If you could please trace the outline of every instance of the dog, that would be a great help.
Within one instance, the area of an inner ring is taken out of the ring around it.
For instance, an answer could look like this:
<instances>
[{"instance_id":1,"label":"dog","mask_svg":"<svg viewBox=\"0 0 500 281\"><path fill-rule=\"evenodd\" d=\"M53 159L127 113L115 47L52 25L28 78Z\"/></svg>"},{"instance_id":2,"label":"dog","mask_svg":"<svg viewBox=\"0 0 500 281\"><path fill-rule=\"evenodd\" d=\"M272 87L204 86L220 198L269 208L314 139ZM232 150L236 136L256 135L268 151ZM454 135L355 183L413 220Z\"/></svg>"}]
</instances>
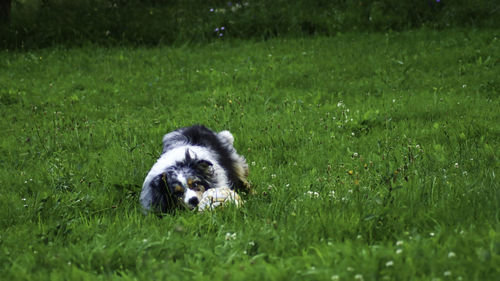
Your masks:
<instances>
[{"instance_id":1,"label":"dog","mask_svg":"<svg viewBox=\"0 0 500 281\"><path fill-rule=\"evenodd\" d=\"M195 209L202 198L203 193L209 189L227 187L233 190L245 192L249 191L248 176L248 166L244 157L238 154L233 145L234 141L233 135L227 130L217 133L201 125L196 125L176 130L166 134L163 138L163 147L161 155L149 172L144 181L140 197L140 201L145 212L167 213L179 208Z\"/></svg>"}]
</instances>

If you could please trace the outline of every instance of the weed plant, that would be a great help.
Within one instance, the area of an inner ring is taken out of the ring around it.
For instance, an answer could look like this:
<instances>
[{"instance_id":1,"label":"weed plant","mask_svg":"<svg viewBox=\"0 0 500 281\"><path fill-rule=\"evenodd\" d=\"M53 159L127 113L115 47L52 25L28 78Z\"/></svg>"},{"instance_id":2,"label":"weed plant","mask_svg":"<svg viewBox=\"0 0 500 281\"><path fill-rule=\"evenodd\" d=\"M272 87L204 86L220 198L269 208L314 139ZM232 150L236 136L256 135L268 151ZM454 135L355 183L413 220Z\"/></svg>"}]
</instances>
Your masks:
<instances>
[{"instance_id":1,"label":"weed plant","mask_svg":"<svg viewBox=\"0 0 500 281\"><path fill-rule=\"evenodd\" d=\"M264 42L236 41L216 42L200 47L108 48L91 45L74 49L51 48L27 52L0 52L0 186L0 278L7 280L418 280L496 280L500 274L500 193L498 181L500 60L500 47L498 30L463 30L439 31L420 30L397 33L349 33L331 38L297 39L275 39ZM247 196L241 209L229 207L212 212L198 213L183 210L162 218L141 213L138 201L142 181L161 151L161 138L167 131L200 122L216 130L228 129L234 134L236 147L250 164L250 180L256 194Z\"/></svg>"}]
</instances>

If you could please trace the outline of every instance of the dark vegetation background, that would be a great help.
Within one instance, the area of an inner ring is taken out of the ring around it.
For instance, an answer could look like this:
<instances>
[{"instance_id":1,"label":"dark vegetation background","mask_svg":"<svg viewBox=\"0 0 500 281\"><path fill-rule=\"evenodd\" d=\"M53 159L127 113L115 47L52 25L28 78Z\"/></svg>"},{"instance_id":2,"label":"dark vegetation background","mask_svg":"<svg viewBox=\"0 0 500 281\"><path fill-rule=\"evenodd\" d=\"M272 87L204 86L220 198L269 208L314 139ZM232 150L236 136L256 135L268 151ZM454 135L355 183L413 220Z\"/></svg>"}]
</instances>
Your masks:
<instances>
[{"instance_id":1,"label":"dark vegetation background","mask_svg":"<svg viewBox=\"0 0 500 281\"><path fill-rule=\"evenodd\" d=\"M229 38L255 39L260 40L283 35L290 36L333 35L342 32L357 30L377 31L400 30L422 27L436 28L461 27L496 28L500 25L500 1L496 0L361 0L314 1L256 0L230 1L210 0L0 0L0 47L11 49L39 48L58 44L68 46L80 45L89 43L108 45L124 44L129 45L142 45L202 43Z\"/></svg>"}]
</instances>

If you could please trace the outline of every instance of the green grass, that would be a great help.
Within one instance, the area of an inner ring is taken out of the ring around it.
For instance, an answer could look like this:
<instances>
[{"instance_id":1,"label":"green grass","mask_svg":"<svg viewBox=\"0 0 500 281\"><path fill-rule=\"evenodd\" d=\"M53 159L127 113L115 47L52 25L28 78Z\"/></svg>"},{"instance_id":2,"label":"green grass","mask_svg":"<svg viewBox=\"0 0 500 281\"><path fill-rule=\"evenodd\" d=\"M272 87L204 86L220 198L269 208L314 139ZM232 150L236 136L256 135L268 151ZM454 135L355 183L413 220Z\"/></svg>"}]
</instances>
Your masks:
<instances>
[{"instance_id":1,"label":"green grass","mask_svg":"<svg viewBox=\"0 0 500 281\"><path fill-rule=\"evenodd\" d=\"M498 153L500 130L500 31L463 29L437 32L426 30L382 34L350 33L331 38L297 39L276 39L265 42L229 41L195 47L125 48L86 47L71 49L52 48L29 52L0 52L0 186L0 277L6 280L324 280L495 280L500 274L500 201ZM230 208L200 214L184 211L161 218L141 214L138 198L143 179L159 154L162 135L176 128L200 122L216 130L229 129L235 135L235 145L250 163L250 180L257 194L247 197L241 209Z\"/></svg>"}]
</instances>

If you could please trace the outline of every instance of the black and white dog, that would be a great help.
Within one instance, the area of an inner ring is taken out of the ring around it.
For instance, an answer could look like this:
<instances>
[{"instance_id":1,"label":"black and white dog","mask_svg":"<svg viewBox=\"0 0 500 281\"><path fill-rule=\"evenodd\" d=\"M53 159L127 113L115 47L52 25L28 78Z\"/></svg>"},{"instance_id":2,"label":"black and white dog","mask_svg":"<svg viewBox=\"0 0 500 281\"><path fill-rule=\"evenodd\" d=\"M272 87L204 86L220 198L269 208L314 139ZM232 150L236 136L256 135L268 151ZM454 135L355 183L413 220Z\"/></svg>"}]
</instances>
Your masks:
<instances>
[{"instance_id":1,"label":"black and white dog","mask_svg":"<svg viewBox=\"0 0 500 281\"><path fill-rule=\"evenodd\" d=\"M189 127L182 128L166 134L163 138L163 149L160 157L150 170L144 181L140 198L140 202L146 211L167 212L182 206L193 209L198 205L204 192L211 188L228 187L237 191L246 191L248 187L247 177L248 169L245 158L237 153L233 145L234 137L229 131L214 132L201 125L197 125Z\"/></svg>"}]
</instances>

